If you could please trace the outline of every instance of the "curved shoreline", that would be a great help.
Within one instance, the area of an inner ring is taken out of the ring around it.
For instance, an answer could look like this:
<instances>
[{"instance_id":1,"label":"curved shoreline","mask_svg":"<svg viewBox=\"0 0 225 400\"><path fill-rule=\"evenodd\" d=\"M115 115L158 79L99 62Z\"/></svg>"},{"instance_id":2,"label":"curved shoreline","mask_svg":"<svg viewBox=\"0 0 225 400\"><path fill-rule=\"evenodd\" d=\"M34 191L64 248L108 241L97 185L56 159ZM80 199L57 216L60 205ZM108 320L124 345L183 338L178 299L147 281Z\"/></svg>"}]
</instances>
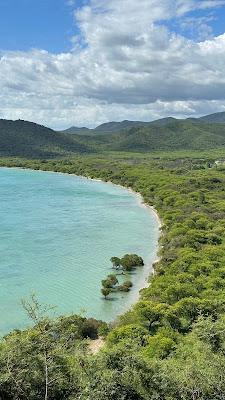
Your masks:
<instances>
[{"instance_id":1,"label":"curved shoreline","mask_svg":"<svg viewBox=\"0 0 225 400\"><path fill-rule=\"evenodd\" d=\"M142 274L143 276L143 280L140 279L141 283L135 292L131 302L128 302L127 307L120 313L116 317L116 319L125 312L129 310L134 304L136 304L140 297L141 290L148 287L150 283L149 284L149 279L154 272L153 266L161 260L157 255L159 250L159 239L161 235L160 230L163 224L158 214L156 209L152 206L151 206L144 202L143 196L139 192L135 192L132 188L115 183L111 181L106 181L102 179L98 178L91 178L90 176L80 175L76 175L78 174L64 172L48 170L37 169L22 167L12 167L4 166L0 168L13 169L32 171L37 172L58 174L77 177L78 178L85 179L90 181L102 183L112 185L120 188L130 193L135 196L138 201L139 206L143 207L149 211L149 212L155 216L157 223L158 238L157 242L156 253L156 257L148 263L144 265L145 270ZM111 321L112 323L115 319ZM135 284L134 287L135 290Z\"/></svg>"},{"instance_id":2,"label":"curved shoreline","mask_svg":"<svg viewBox=\"0 0 225 400\"><path fill-rule=\"evenodd\" d=\"M159 240L161 235L160 231L163 225L163 223L156 209L152 206L151 206L144 202L143 196L139 192L135 192L132 188L128 187L118 184L114 183L111 181L104 181L103 179L97 178L93 178L80 175L73 174L69 174L65 173L67 175L73 175L81 178L85 178L89 180L99 182L106 183L108 184L117 186L129 192L135 196L138 200L140 208L141 207L143 207L155 215L157 221L159 234L158 237L158 244L156 253L156 257L152 262L145 265L148 273L147 277L143 276L144 280L142 287L138 290L137 296L135 300L132 304L133 305L139 300L140 296L140 291L148 287L150 283L149 280L151 274L154 274L154 270L153 266L160 261L160 257L158 256L159 248Z\"/></svg>"}]
</instances>

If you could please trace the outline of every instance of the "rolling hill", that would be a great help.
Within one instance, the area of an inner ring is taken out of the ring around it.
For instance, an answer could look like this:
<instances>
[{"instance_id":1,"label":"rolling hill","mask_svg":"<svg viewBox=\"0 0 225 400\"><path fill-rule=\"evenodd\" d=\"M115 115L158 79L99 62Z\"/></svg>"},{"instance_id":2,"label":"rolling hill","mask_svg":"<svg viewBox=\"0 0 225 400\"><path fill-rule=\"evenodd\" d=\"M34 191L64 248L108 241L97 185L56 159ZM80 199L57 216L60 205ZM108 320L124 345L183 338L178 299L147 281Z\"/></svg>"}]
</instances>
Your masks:
<instances>
[{"instance_id":1,"label":"rolling hill","mask_svg":"<svg viewBox=\"0 0 225 400\"><path fill-rule=\"evenodd\" d=\"M175 120L159 127L153 124L142 127L136 127L109 135L83 136L79 136L79 141L85 144L89 144L98 151L103 151L107 150L112 151L162 151L183 150L187 149L192 150L201 150L225 147L225 124L215 124L195 123L191 121Z\"/></svg>"},{"instance_id":2,"label":"rolling hill","mask_svg":"<svg viewBox=\"0 0 225 400\"><path fill-rule=\"evenodd\" d=\"M69 134L87 135L91 135L94 130L84 127L77 127L73 126L65 130L61 131L58 132Z\"/></svg>"},{"instance_id":3,"label":"rolling hill","mask_svg":"<svg viewBox=\"0 0 225 400\"><path fill-rule=\"evenodd\" d=\"M212 123L225 123L225 112L218 112L220 113L216 113L204 116L199 118L199 119L201 122Z\"/></svg>"},{"instance_id":4,"label":"rolling hill","mask_svg":"<svg viewBox=\"0 0 225 400\"><path fill-rule=\"evenodd\" d=\"M149 122L133 121L123 120L125 121L119 122L110 122L102 124L93 129L88 128L84 127L79 128L74 126L60 132L65 133L83 135L92 135L109 134L114 133L120 131L129 129L133 127L137 127L146 126L150 124Z\"/></svg>"},{"instance_id":5,"label":"rolling hill","mask_svg":"<svg viewBox=\"0 0 225 400\"><path fill-rule=\"evenodd\" d=\"M158 126L154 125L140 128L133 128L126 133L110 136L111 144L109 147L114 150L121 151L161 151L159 150L167 151L187 149L192 150L201 150L225 147L225 124L216 124L194 123L190 121L182 121L176 120L163 126Z\"/></svg>"},{"instance_id":6,"label":"rolling hill","mask_svg":"<svg viewBox=\"0 0 225 400\"><path fill-rule=\"evenodd\" d=\"M168 117L149 122L137 121L132 121L126 120L119 122L110 122L102 124L93 129L88 128L84 127L76 127L74 126L60 132L65 133L81 135L99 135L110 134L122 131L126 131L129 129L136 127L145 127L150 125L163 126L170 122L176 121L176 119L172 117Z\"/></svg>"},{"instance_id":7,"label":"rolling hill","mask_svg":"<svg viewBox=\"0 0 225 400\"><path fill-rule=\"evenodd\" d=\"M53 130L34 123L20 120L16 121L6 120L1 119L0 122L0 156L20 156L30 158L50 158L65 154L89 152L90 150L88 145L81 143L75 138L65 134L56 132Z\"/></svg>"},{"instance_id":8,"label":"rolling hill","mask_svg":"<svg viewBox=\"0 0 225 400\"><path fill-rule=\"evenodd\" d=\"M88 132L74 135L67 133L58 132L40 125L30 122L20 120L16 121L0 120L0 156L8 157L11 156L18 156L28 158L50 158L73 154L92 153L108 151L138 151L142 152L184 150L202 150L220 148L225 148L225 124L219 123L207 123L198 119L177 120L173 118L167 118L151 123L146 123L141 126L137 126L130 121L123 121L123 123L107 123L110 134L97 133L88 135ZM123 127L118 131L113 131L117 127ZM101 127L105 133L105 128Z\"/></svg>"},{"instance_id":9,"label":"rolling hill","mask_svg":"<svg viewBox=\"0 0 225 400\"><path fill-rule=\"evenodd\" d=\"M90 135L110 134L122 131L126 131L132 128L139 127L145 127L153 125L158 126L165 126L170 123L177 121L189 121L195 123L225 123L225 112L216 113L197 118L188 118L184 120L180 120L173 117L168 117L155 120L149 122L137 121L132 121L126 120L119 122L110 122L102 124L93 129L88 128L84 127L76 127L74 126L60 132L81 135L87 135L92 136Z\"/></svg>"}]
</instances>

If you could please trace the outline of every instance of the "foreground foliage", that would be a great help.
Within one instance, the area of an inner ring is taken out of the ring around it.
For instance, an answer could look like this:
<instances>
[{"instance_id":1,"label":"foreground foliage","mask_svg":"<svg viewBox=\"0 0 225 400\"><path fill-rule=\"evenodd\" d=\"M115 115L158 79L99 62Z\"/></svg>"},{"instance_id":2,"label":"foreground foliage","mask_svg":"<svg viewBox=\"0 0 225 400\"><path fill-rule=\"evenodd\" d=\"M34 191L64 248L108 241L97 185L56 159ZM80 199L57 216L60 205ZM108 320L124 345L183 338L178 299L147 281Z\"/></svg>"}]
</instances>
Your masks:
<instances>
[{"instance_id":1,"label":"foreground foliage","mask_svg":"<svg viewBox=\"0 0 225 400\"><path fill-rule=\"evenodd\" d=\"M215 167L216 156L212 153L193 156L181 154L141 155L116 154L112 153L104 156L48 161L2 160L2 165L17 166L73 173L106 180L129 187L141 193L146 203L156 208L163 222L160 244L160 261L155 266L155 273L151 278L151 284L141 292L141 299L111 327L106 337L104 348L95 356L91 355L83 338L91 335L79 335L80 320L78 316L45 321L44 330L42 324L35 323L34 328L22 332L14 331L2 340L0 348L0 391L2 399L44 399L46 382L45 366L47 358L49 371L49 382L48 399L117 400L220 400L225 399L225 203L225 169ZM106 326L97 329L97 337L107 333ZM117 268L118 260L112 260ZM88 323L85 319L82 324Z\"/></svg>"}]
</instances>

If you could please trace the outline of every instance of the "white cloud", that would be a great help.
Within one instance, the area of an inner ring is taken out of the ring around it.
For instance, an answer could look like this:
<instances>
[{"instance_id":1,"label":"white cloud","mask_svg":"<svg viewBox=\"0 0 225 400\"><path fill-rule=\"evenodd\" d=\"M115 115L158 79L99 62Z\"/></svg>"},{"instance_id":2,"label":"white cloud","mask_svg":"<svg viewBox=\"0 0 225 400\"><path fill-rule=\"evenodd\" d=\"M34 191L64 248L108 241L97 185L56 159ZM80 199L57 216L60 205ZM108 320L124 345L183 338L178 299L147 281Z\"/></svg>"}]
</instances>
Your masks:
<instances>
[{"instance_id":1,"label":"white cloud","mask_svg":"<svg viewBox=\"0 0 225 400\"><path fill-rule=\"evenodd\" d=\"M23 118L60 128L72 124L89 126L110 120L131 119L151 119L169 115L181 116L222 110L225 98L225 35L198 42L173 33L165 26L164 21L178 18L185 22L189 11L197 9L211 9L225 4L225 1L171 0L106 0L92 0L89 4L80 8L75 15L81 34L73 39L74 49L71 53L54 55L45 51L33 50L29 52L5 52L1 54L0 63L0 118ZM205 28L207 31L207 23L204 19Z\"/></svg>"},{"instance_id":2,"label":"white cloud","mask_svg":"<svg viewBox=\"0 0 225 400\"><path fill-rule=\"evenodd\" d=\"M179 15L183 15L190 11L199 10L214 9L220 7L224 5L224 0L179 0L175 0L176 4L177 14Z\"/></svg>"}]
</instances>

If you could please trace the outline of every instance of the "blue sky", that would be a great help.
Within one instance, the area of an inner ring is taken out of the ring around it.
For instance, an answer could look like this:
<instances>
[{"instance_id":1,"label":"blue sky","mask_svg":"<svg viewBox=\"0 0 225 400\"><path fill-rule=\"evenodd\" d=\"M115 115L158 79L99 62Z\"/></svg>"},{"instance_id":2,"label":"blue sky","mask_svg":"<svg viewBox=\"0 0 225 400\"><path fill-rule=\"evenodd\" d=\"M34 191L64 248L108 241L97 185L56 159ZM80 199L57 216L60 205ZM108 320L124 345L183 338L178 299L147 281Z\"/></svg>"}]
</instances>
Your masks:
<instances>
[{"instance_id":1,"label":"blue sky","mask_svg":"<svg viewBox=\"0 0 225 400\"><path fill-rule=\"evenodd\" d=\"M223 7L215 10L210 13L203 13L204 15L211 14L215 17L210 24L211 25L213 30L213 34L216 36L223 34L225 30L225 6ZM197 14L201 15L201 13L199 12L195 14Z\"/></svg>"},{"instance_id":2,"label":"blue sky","mask_svg":"<svg viewBox=\"0 0 225 400\"><path fill-rule=\"evenodd\" d=\"M180 18L173 19L166 22L165 21L161 22L166 25L169 29L190 39L196 41L210 37L214 36L218 36L224 33L225 27L225 6L224 6L220 8L216 8L209 10L196 10L188 13Z\"/></svg>"},{"instance_id":3,"label":"blue sky","mask_svg":"<svg viewBox=\"0 0 225 400\"><path fill-rule=\"evenodd\" d=\"M117 121L127 119L147 121L168 116L173 116L178 118L193 117L225 110L225 0L0 0L0 118L13 119L21 118L61 129L72 125L92 127L111 120Z\"/></svg>"},{"instance_id":4,"label":"blue sky","mask_svg":"<svg viewBox=\"0 0 225 400\"><path fill-rule=\"evenodd\" d=\"M55 53L66 52L72 49L71 38L76 34L80 32L76 25L74 15L74 10L82 7L83 1L81 0L72 1L62 0L0 0L0 50L26 51L32 48L42 49ZM212 34L217 36L224 32L225 22L225 7L208 10L194 11L185 16L189 18L210 18L208 24L212 30ZM184 34L185 36L195 40L199 40L198 27L195 22L191 25L189 20L188 28L182 29L181 24L183 19L167 22L168 27L178 33Z\"/></svg>"},{"instance_id":5,"label":"blue sky","mask_svg":"<svg viewBox=\"0 0 225 400\"><path fill-rule=\"evenodd\" d=\"M0 50L20 50L25 51L31 48L36 48L50 51L55 53L65 51L69 51L71 47L70 39L77 31L73 15L74 7L70 6L65 0L0 0ZM76 1L76 7L78 7L83 3L80 1Z\"/></svg>"}]
</instances>

